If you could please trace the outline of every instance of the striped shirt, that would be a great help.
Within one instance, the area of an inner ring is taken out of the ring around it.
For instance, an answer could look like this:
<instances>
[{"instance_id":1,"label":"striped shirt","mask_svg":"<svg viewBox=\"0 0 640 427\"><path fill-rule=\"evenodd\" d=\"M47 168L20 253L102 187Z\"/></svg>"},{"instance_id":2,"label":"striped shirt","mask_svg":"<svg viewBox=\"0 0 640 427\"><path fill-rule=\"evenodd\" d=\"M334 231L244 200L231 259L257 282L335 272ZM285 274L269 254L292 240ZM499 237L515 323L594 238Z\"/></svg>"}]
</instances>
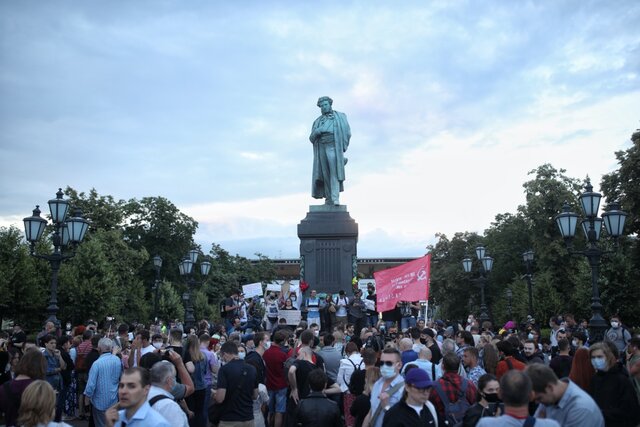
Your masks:
<instances>
[{"instance_id":1,"label":"striped shirt","mask_svg":"<svg viewBox=\"0 0 640 427\"><path fill-rule=\"evenodd\" d=\"M122 364L119 358L111 353L103 353L92 365L90 370L88 380L84 394L89 397L95 408L101 411L105 411L117 402L118 398L118 386L120 377L122 370Z\"/></svg>"}]
</instances>

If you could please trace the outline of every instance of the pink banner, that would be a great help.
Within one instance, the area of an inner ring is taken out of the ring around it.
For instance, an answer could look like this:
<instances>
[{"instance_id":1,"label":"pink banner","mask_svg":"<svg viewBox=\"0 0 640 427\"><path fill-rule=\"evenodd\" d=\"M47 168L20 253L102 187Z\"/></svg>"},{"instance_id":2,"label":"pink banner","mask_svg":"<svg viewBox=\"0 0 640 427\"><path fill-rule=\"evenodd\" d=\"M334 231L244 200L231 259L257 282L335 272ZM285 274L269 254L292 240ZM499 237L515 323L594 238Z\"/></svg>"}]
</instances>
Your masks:
<instances>
[{"instance_id":1,"label":"pink banner","mask_svg":"<svg viewBox=\"0 0 640 427\"><path fill-rule=\"evenodd\" d=\"M426 256L404 264L400 266L374 273L376 285L377 307L379 312L388 311L394 308L397 302L402 301L423 301L428 299L429 291L430 267L430 261L431 257L429 253Z\"/></svg>"}]
</instances>

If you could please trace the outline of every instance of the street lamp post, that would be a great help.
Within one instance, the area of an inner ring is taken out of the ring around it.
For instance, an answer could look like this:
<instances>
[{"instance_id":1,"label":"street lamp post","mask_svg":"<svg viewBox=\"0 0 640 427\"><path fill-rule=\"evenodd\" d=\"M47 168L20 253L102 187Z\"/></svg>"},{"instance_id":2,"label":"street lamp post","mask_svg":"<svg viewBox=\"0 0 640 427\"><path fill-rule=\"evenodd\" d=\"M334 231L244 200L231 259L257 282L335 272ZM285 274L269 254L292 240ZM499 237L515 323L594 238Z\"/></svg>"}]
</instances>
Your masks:
<instances>
[{"instance_id":1,"label":"street lamp post","mask_svg":"<svg viewBox=\"0 0 640 427\"><path fill-rule=\"evenodd\" d=\"M580 195L580 200L585 219L580 222L588 242L585 250L579 251L573 250L572 241L574 237L579 215L570 211L570 207L566 201L563 206L563 212L556 216L556 222L565 241L569 253L573 255L582 255L586 257L591 269L592 294L591 303L592 316L589 322L589 333L591 342L602 341L607 324L602 315L602 305L600 299L598 286L599 270L602 256L613 251L604 251L596 245L599 239L603 222L609 236L615 240L617 250L618 239L623 233L624 224L627 214L621 210L618 202L609 203L601 218L597 217L601 197L600 193L594 192L588 177L585 186L585 192Z\"/></svg>"},{"instance_id":2,"label":"street lamp post","mask_svg":"<svg viewBox=\"0 0 640 427\"><path fill-rule=\"evenodd\" d=\"M512 300L513 294L511 289L509 288L507 288L506 292L508 308L508 320L512 320Z\"/></svg>"},{"instance_id":3,"label":"street lamp post","mask_svg":"<svg viewBox=\"0 0 640 427\"><path fill-rule=\"evenodd\" d=\"M60 323L56 316L59 309L57 301L58 274L62 262L75 256L75 252L71 251L65 253L65 249L72 244L78 244L83 240L89 225L88 221L82 217L81 209L76 208L72 216L66 217L70 207L68 200L64 199L61 187L56 194L56 198L48 201L53 225L52 243L54 247L53 253L44 255L35 252L35 245L43 234L47 221L40 216L39 204L33 211L32 216L23 219L25 230L25 238L30 244L30 255L36 258L43 259L49 262L52 272L50 287L50 297L47 309L48 317L46 322L51 322L59 329Z\"/></svg>"},{"instance_id":4,"label":"street lamp post","mask_svg":"<svg viewBox=\"0 0 640 427\"><path fill-rule=\"evenodd\" d=\"M159 297L160 275L160 268L161 270L163 260L159 255L153 256L153 262L156 275L155 279L154 288L155 293L154 298L154 321L158 322L158 313Z\"/></svg>"},{"instance_id":5,"label":"street lamp post","mask_svg":"<svg viewBox=\"0 0 640 427\"><path fill-rule=\"evenodd\" d=\"M480 308L481 312L479 318L481 322L487 321L489 320L488 309L485 300L485 287L488 281L487 277L492 269L494 260L492 257L486 256L486 249L482 246L478 246L476 249L476 253L477 259L481 261L480 277L471 280L479 284L481 291L481 306ZM467 257L462 261L464 269L466 273L471 273L473 262L471 258Z\"/></svg>"},{"instance_id":6,"label":"street lamp post","mask_svg":"<svg viewBox=\"0 0 640 427\"><path fill-rule=\"evenodd\" d=\"M185 314L185 330L195 325L192 291L195 285L202 282L196 282L193 276L193 269L199 255L199 251L194 249L188 252L188 254L179 264L179 270L181 275L186 276L187 280L188 292L183 297L186 303ZM205 261L200 264L200 271L202 276L204 277L208 276L212 264L208 261Z\"/></svg>"},{"instance_id":7,"label":"street lamp post","mask_svg":"<svg viewBox=\"0 0 640 427\"><path fill-rule=\"evenodd\" d=\"M534 318L533 313L533 308L532 285L532 266L534 258L534 253L531 249L523 254L523 259L525 263L527 272L525 276L526 276L528 288L528 314L530 318Z\"/></svg>"}]
</instances>

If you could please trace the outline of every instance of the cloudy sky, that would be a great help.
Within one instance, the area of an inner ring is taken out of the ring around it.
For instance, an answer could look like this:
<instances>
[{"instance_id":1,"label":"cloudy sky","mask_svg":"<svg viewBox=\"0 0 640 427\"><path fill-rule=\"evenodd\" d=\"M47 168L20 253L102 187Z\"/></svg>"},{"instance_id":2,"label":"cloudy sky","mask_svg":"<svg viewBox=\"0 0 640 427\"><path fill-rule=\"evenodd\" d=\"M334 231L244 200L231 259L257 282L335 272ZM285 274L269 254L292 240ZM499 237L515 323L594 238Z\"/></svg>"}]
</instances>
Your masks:
<instances>
[{"instance_id":1,"label":"cloudy sky","mask_svg":"<svg viewBox=\"0 0 640 427\"><path fill-rule=\"evenodd\" d=\"M513 212L524 200L522 185L531 169L548 162L579 179L589 174L595 182L616 167L614 152L628 147L631 133L640 126L640 1L450 1L434 2L156 1L0 1L0 225L17 224L64 186L124 199L163 195L200 223L196 240L206 248L216 241L231 252L251 257L256 251L272 257L298 257L297 224L316 201L310 197L312 147L308 140L311 124L318 115L317 98L326 94L334 99L334 108L347 114L353 131L342 201L360 227L358 256L420 256L438 232L479 231L488 227L497 213Z\"/></svg>"}]
</instances>

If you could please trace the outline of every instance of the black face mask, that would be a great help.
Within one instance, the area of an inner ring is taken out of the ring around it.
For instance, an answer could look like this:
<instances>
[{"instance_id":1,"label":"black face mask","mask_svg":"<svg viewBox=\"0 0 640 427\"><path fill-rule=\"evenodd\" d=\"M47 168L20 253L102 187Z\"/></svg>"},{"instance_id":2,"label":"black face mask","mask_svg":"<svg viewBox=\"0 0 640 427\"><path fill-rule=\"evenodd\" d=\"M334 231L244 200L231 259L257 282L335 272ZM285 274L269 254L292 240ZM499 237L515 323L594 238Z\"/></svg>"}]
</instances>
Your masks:
<instances>
[{"instance_id":1,"label":"black face mask","mask_svg":"<svg viewBox=\"0 0 640 427\"><path fill-rule=\"evenodd\" d=\"M424 345L426 345L427 341L426 339L422 339L421 337L420 342Z\"/></svg>"},{"instance_id":2,"label":"black face mask","mask_svg":"<svg viewBox=\"0 0 640 427\"><path fill-rule=\"evenodd\" d=\"M483 393L484 399L489 403L496 403L500 402L500 400L497 393Z\"/></svg>"},{"instance_id":3,"label":"black face mask","mask_svg":"<svg viewBox=\"0 0 640 427\"><path fill-rule=\"evenodd\" d=\"M368 290L368 294L371 295L374 293L372 290Z\"/></svg>"}]
</instances>

